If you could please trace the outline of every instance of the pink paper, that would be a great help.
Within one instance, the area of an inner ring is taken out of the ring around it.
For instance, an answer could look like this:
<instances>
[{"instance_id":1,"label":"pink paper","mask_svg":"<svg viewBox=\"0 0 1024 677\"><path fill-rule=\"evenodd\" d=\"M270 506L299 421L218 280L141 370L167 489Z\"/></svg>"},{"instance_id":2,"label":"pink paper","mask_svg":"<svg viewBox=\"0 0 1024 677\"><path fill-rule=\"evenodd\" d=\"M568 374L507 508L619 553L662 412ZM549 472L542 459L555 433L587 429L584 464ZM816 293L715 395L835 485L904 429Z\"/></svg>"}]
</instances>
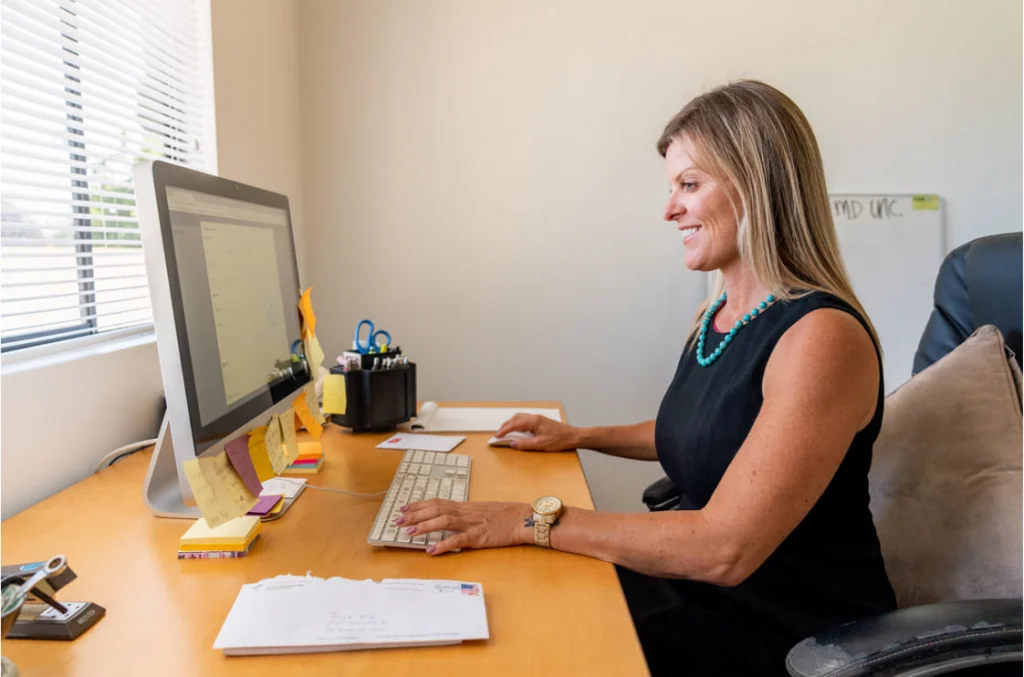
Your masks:
<instances>
[{"instance_id":1,"label":"pink paper","mask_svg":"<svg viewBox=\"0 0 1024 677\"><path fill-rule=\"evenodd\" d=\"M252 495L258 496L262 490L262 484L258 477L249 452L248 443L248 434L228 442L225 448L228 457L237 474Z\"/></svg>"},{"instance_id":2,"label":"pink paper","mask_svg":"<svg viewBox=\"0 0 1024 677\"><path fill-rule=\"evenodd\" d=\"M282 495L266 495L264 496L260 496L255 506L247 512L248 515L264 515L272 509L282 497Z\"/></svg>"}]
</instances>

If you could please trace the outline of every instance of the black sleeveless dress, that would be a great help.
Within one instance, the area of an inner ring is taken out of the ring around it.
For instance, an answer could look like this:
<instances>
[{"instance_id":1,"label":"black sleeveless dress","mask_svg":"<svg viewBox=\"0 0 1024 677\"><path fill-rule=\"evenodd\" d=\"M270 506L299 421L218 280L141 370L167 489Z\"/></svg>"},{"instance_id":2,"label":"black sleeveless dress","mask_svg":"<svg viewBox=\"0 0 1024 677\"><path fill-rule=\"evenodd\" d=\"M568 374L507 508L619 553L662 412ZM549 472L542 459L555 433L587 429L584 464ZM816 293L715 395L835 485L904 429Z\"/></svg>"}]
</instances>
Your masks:
<instances>
[{"instance_id":1,"label":"black sleeveless dress","mask_svg":"<svg viewBox=\"0 0 1024 677\"><path fill-rule=\"evenodd\" d=\"M762 674L785 674L784 658L790 647L808 635L845 622L895 609L897 604L885 570L869 507L868 476L873 445L881 425L885 390L880 381L875 414L869 424L855 436L831 482L805 518L756 572L738 586L729 588L691 581L658 580L619 570L634 617L655 612L642 623L656 626L646 643L640 621L636 624L653 674L659 674L651 659L667 648L648 646L659 634L670 639L673 618L689 631L696 629L696 643L675 637L675 672L705 664L694 653L704 652L707 674L729 674L729 661ZM657 417L655 439L659 462L685 498L683 509L700 509L706 504L751 429L763 403L762 382L769 357L783 333L808 313L819 308L837 308L865 322L853 308L834 296L815 291L791 302L777 301L738 332L722 355L709 367L698 366L693 347L684 350L674 378L665 395ZM711 325L703 353L708 356L725 337ZM660 601L652 598L652 583L663 588Z\"/></svg>"}]
</instances>

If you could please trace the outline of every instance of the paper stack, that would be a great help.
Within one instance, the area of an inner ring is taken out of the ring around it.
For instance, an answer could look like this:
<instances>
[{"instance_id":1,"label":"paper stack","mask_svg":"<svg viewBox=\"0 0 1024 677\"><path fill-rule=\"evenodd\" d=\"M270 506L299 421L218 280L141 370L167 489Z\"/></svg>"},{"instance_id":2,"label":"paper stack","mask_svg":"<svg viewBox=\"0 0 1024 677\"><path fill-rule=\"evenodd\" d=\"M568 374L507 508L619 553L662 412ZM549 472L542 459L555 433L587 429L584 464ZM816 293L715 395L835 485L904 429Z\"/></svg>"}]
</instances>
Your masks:
<instances>
[{"instance_id":1,"label":"paper stack","mask_svg":"<svg viewBox=\"0 0 1024 677\"><path fill-rule=\"evenodd\" d=\"M318 473L324 464L324 456L320 442L301 442L299 445L299 455L285 468L284 473L291 474L295 473L302 474L313 474Z\"/></svg>"},{"instance_id":2,"label":"paper stack","mask_svg":"<svg viewBox=\"0 0 1024 677\"><path fill-rule=\"evenodd\" d=\"M443 645L490 638L481 584L456 581L406 579L386 579L378 583L371 580L328 579L284 575L251 584L243 585L212 647L223 650L226 655L305 653L361 649Z\"/></svg>"},{"instance_id":3,"label":"paper stack","mask_svg":"<svg viewBox=\"0 0 1024 677\"><path fill-rule=\"evenodd\" d=\"M179 540L178 559L214 559L242 557L248 554L261 529L261 522L259 516L243 516L228 521L215 528L210 528L204 518L198 519Z\"/></svg>"}]
</instances>

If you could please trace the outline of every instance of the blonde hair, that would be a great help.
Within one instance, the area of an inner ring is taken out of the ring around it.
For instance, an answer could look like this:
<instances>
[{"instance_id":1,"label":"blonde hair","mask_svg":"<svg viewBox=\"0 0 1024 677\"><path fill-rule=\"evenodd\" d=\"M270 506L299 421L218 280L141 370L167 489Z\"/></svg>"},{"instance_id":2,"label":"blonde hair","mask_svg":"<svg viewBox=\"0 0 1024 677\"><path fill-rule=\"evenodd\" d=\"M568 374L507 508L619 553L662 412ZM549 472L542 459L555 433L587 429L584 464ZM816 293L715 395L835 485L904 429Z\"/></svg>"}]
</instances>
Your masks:
<instances>
[{"instance_id":1,"label":"blonde hair","mask_svg":"<svg viewBox=\"0 0 1024 677\"><path fill-rule=\"evenodd\" d=\"M743 262L749 267L756 281L781 300L793 300L814 291L828 292L849 304L861 315L877 348L881 350L876 332L852 288L843 263L831 211L820 153L811 126L797 105L782 92L762 82L745 80L719 87L690 101L667 125L656 147L663 158L672 142L685 137L692 143L696 161L710 174L730 185L741 204L732 206L739 224L737 245ZM689 335L691 343L697 335L703 313L724 290L723 276L716 274L712 292L699 309Z\"/></svg>"}]
</instances>

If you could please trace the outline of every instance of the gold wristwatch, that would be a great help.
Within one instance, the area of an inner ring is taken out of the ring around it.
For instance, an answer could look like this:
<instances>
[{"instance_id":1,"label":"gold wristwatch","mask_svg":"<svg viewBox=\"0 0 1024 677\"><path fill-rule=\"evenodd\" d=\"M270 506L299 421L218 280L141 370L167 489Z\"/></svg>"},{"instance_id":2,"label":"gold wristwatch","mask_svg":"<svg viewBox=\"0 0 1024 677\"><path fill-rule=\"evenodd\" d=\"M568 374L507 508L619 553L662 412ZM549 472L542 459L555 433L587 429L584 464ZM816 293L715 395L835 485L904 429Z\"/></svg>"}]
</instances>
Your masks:
<instances>
[{"instance_id":1,"label":"gold wristwatch","mask_svg":"<svg viewBox=\"0 0 1024 677\"><path fill-rule=\"evenodd\" d=\"M533 514L531 518L527 518L525 525L533 527L535 544L542 547L550 548L550 529L556 524L563 511L563 506L561 500L552 496L546 496L536 499L532 504Z\"/></svg>"}]
</instances>

